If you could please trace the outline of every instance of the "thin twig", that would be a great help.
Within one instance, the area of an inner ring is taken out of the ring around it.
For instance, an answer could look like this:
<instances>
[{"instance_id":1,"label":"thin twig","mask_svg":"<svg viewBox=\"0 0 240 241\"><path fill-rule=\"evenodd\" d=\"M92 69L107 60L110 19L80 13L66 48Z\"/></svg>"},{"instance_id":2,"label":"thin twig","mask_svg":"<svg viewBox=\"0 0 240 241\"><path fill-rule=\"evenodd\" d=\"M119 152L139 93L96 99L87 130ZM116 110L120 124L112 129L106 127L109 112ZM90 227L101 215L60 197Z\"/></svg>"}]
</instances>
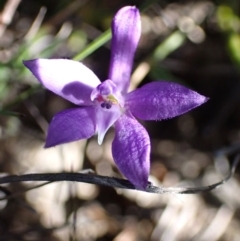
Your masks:
<instances>
[{"instance_id":1,"label":"thin twig","mask_svg":"<svg viewBox=\"0 0 240 241\"><path fill-rule=\"evenodd\" d=\"M38 125L46 135L47 131L49 125L45 118L42 116L39 110L35 104L31 101L24 101L24 104L25 106L28 110L31 115L35 120Z\"/></svg>"},{"instance_id":2,"label":"thin twig","mask_svg":"<svg viewBox=\"0 0 240 241\"><path fill-rule=\"evenodd\" d=\"M29 41L37 34L41 26L44 19L45 15L47 11L48 10L44 7L41 7L39 12L37 16L33 22L30 28L25 36L25 39Z\"/></svg>"},{"instance_id":3,"label":"thin twig","mask_svg":"<svg viewBox=\"0 0 240 241\"><path fill-rule=\"evenodd\" d=\"M76 0L68 5L51 18L47 23L47 25L55 26L61 24L66 21L67 18L71 16L76 12L84 5L89 1L87 0L81 0L83 1Z\"/></svg>"},{"instance_id":4,"label":"thin twig","mask_svg":"<svg viewBox=\"0 0 240 241\"><path fill-rule=\"evenodd\" d=\"M36 213L36 210L34 209L25 202L22 200L18 198L15 198L21 194L19 193L21 192L13 193L6 188L1 186L0 187L0 191L4 193L6 196L4 198L0 198L0 201L7 200L12 199L10 198L14 198L16 199L14 200L18 203L23 207L31 211L32 212ZM49 183L48 181L47 183Z\"/></svg>"},{"instance_id":5,"label":"thin twig","mask_svg":"<svg viewBox=\"0 0 240 241\"><path fill-rule=\"evenodd\" d=\"M8 0L2 12L1 14L0 12L0 38L4 33L6 28L11 22L15 12L17 8L21 1L22 0Z\"/></svg>"},{"instance_id":6,"label":"thin twig","mask_svg":"<svg viewBox=\"0 0 240 241\"><path fill-rule=\"evenodd\" d=\"M24 194L29 191L32 190L42 187L48 184L53 183L51 182L46 182L41 184L40 184L27 189L22 191L16 192L13 193L7 190L5 189L7 188L0 187L0 191L2 191L8 196L6 196L2 198L0 198L0 201L12 199Z\"/></svg>"},{"instance_id":7,"label":"thin twig","mask_svg":"<svg viewBox=\"0 0 240 241\"><path fill-rule=\"evenodd\" d=\"M128 189L133 190L144 191L149 193L164 194L195 194L210 191L219 187L229 180L234 174L237 164L239 163L240 155L237 155L231 167L230 173L221 181L207 186L197 187L160 187L154 186L150 183L145 190L140 190L136 189L134 185L127 180L111 177L102 176L94 174L72 173L58 173L36 174L32 174L7 176L0 178L0 184L19 182L36 181L48 181L52 182L61 181L71 181L88 183L93 184L102 185L117 188Z\"/></svg>"}]
</instances>

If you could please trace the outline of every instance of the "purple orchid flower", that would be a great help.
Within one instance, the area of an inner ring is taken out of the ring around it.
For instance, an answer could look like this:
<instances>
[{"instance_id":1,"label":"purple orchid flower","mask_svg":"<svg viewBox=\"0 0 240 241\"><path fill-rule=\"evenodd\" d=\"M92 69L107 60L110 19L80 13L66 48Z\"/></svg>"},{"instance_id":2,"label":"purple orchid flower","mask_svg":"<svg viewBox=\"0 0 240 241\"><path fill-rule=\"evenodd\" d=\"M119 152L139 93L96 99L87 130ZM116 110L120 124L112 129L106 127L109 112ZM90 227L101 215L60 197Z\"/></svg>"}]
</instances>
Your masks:
<instances>
[{"instance_id":1,"label":"purple orchid flower","mask_svg":"<svg viewBox=\"0 0 240 241\"><path fill-rule=\"evenodd\" d=\"M207 98L183 86L173 83L158 81L150 83L129 93L127 92L132 68L134 54L140 38L141 30L141 24L139 10L135 7L128 6L119 10L115 16L112 23L112 49L109 76L107 80L101 82L91 70L79 62L65 59L37 59L24 61L24 64L45 87L56 94L79 106L79 107L66 110L59 113L54 117L50 124L46 140L45 147L50 147L90 137L97 133L98 135L98 143L101 144L106 132L113 124L115 128L115 136L112 145L112 150L113 158L117 166L127 179L134 184L137 189L145 189L147 185L150 166L150 141L148 133L145 129L136 119L137 118L144 120L158 120L170 118L180 115L206 102Z\"/></svg>"}]
</instances>

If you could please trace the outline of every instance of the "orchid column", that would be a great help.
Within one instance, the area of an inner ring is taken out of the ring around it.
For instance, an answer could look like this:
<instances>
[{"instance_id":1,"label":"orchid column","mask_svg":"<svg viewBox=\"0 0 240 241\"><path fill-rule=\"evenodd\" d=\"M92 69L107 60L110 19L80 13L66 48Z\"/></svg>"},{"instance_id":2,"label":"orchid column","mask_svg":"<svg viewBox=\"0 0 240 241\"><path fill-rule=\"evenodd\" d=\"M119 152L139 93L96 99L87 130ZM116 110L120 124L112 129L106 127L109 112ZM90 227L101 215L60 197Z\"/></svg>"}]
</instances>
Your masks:
<instances>
[{"instance_id":1,"label":"orchid column","mask_svg":"<svg viewBox=\"0 0 240 241\"><path fill-rule=\"evenodd\" d=\"M77 105L77 107L60 112L53 119L50 124L46 140L45 147L50 147L86 138L89 138L95 134L98 134L98 143L101 144L108 129L113 125L115 128L115 135L112 146L112 150L113 158L117 166L126 178L130 181L139 189L144 189L147 187L150 165L150 141L148 133L145 129L136 119L149 120L158 120L170 118L180 115L206 102L207 98L187 88L174 83L159 81L152 82L128 94L128 90L134 55L140 38L141 30L141 24L139 10L135 7L128 6L119 10L115 16L112 23L112 48L109 75L107 80L101 82L95 74L88 68L81 63L75 61L64 59L36 59L24 61L24 65L29 69L42 85L51 91Z\"/></svg>"}]
</instances>

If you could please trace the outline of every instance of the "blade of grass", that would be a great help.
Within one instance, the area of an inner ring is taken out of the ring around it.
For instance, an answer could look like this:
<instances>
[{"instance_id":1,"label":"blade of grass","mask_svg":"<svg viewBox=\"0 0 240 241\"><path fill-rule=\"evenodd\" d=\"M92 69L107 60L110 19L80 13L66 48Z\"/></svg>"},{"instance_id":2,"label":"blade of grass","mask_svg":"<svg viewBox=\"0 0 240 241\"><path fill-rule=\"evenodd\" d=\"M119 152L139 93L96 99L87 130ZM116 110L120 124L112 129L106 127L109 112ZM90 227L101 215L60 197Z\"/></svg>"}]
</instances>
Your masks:
<instances>
[{"instance_id":1,"label":"blade of grass","mask_svg":"<svg viewBox=\"0 0 240 241\"><path fill-rule=\"evenodd\" d=\"M106 43L110 40L112 35L111 34L111 30L109 29L103 33L97 38L93 41L82 51L73 57L73 60L77 60L80 61L87 57L88 56L100 47Z\"/></svg>"},{"instance_id":2,"label":"blade of grass","mask_svg":"<svg viewBox=\"0 0 240 241\"><path fill-rule=\"evenodd\" d=\"M0 115L8 116L12 116L19 117L24 116L22 113L10 111L2 110L0 110Z\"/></svg>"},{"instance_id":3,"label":"blade of grass","mask_svg":"<svg viewBox=\"0 0 240 241\"><path fill-rule=\"evenodd\" d=\"M185 34L178 30L177 30L171 34L158 46L154 52L153 56L156 61L159 61L164 59L171 53L180 47L184 42L186 38Z\"/></svg>"},{"instance_id":4,"label":"blade of grass","mask_svg":"<svg viewBox=\"0 0 240 241\"><path fill-rule=\"evenodd\" d=\"M31 86L30 88L23 92L19 95L11 102L8 104L4 106L3 107L1 111L6 111L13 106L22 101L28 98L29 96L42 88L40 85L33 85L35 86Z\"/></svg>"}]
</instances>

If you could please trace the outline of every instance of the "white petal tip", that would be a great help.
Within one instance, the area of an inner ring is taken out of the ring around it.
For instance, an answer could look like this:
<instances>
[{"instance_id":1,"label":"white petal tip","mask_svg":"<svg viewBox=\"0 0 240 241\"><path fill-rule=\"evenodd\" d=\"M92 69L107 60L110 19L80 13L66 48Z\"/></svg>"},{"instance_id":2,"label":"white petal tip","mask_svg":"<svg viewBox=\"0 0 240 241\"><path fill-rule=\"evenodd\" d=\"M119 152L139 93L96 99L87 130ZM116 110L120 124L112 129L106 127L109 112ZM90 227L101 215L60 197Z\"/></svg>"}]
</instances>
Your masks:
<instances>
[{"instance_id":1,"label":"white petal tip","mask_svg":"<svg viewBox=\"0 0 240 241\"><path fill-rule=\"evenodd\" d=\"M106 133L102 134L98 134L98 144L101 145L103 141L105 134Z\"/></svg>"}]
</instances>

